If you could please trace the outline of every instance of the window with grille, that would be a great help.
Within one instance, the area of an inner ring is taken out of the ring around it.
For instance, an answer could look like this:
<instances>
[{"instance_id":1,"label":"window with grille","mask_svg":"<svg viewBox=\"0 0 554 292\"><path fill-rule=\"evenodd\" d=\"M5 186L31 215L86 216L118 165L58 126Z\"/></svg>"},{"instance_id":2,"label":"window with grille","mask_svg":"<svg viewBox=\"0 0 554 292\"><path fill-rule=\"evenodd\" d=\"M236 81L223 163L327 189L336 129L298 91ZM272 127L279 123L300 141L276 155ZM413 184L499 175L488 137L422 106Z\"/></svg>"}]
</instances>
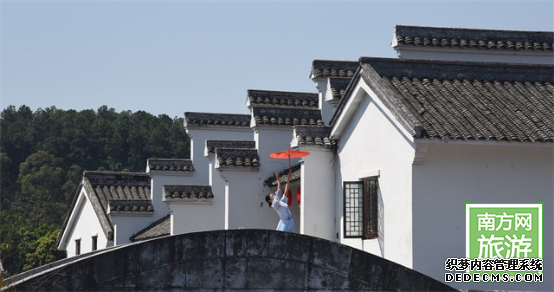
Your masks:
<instances>
[{"instance_id":1,"label":"window with grille","mask_svg":"<svg viewBox=\"0 0 554 292\"><path fill-rule=\"evenodd\" d=\"M361 181L351 182L344 182L344 192L343 196L344 200L344 238L361 238L368 239L377 238L378 198L378 177L365 178Z\"/></svg>"},{"instance_id":2,"label":"window with grille","mask_svg":"<svg viewBox=\"0 0 554 292\"><path fill-rule=\"evenodd\" d=\"M361 184L358 182L344 182L344 227L345 237L361 237L363 233L363 183Z\"/></svg>"}]
</instances>

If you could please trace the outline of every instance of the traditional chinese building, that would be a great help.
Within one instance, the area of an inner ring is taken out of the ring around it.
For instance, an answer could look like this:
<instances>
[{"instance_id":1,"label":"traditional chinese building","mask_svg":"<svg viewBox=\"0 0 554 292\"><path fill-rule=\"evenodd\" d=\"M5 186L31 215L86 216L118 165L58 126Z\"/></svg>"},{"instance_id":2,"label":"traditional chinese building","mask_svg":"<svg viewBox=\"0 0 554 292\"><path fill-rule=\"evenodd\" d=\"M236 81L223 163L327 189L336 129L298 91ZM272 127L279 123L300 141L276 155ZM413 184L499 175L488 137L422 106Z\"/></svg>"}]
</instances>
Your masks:
<instances>
[{"instance_id":1,"label":"traditional chinese building","mask_svg":"<svg viewBox=\"0 0 554 292\"><path fill-rule=\"evenodd\" d=\"M68 251L68 256L134 241L184 233L224 229L274 229L278 217L265 203L264 198L275 185L274 172L287 173L288 161L269 159L269 153L290 148L310 151L310 155L294 163L292 180L293 212L297 232L341 243L387 259L443 281L445 259L464 256L465 231L464 203L544 203L544 246L552 246L554 113L553 59L554 33L440 28L432 27L396 26L392 45L399 59L362 57L356 61L313 60L310 77L316 85L318 93L248 90L246 99L249 115L186 112L184 125L191 139L191 160L148 160L145 173L113 173L85 172L80 191L61 235L59 248ZM553 278L546 277L544 282L525 286L494 284L495 289L552 290ZM485 289L492 286L468 283L454 287ZM554 261L552 249L544 249L545 263ZM551 266L545 265L545 275L552 274Z\"/></svg>"}]
</instances>

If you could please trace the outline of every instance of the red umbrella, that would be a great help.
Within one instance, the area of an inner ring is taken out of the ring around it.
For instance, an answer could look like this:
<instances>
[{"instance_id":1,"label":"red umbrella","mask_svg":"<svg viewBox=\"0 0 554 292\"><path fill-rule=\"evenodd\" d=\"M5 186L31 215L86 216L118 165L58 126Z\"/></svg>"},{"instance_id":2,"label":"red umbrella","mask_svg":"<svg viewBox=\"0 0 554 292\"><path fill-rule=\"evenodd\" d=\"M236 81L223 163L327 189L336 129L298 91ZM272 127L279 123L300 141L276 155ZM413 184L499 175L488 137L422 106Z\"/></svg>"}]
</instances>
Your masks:
<instances>
[{"instance_id":1,"label":"red umbrella","mask_svg":"<svg viewBox=\"0 0 554 292\"><path fill-rule=\"evenodd\" d=\"M289 171L291 167L291 165L290 158L298 158L306 156L310 154L310 152L306 151L295 150L287 149L288 150L277 152L271 153L268 157L279 159L288 159L289 161Z\"/></svg>"}]
</instances>

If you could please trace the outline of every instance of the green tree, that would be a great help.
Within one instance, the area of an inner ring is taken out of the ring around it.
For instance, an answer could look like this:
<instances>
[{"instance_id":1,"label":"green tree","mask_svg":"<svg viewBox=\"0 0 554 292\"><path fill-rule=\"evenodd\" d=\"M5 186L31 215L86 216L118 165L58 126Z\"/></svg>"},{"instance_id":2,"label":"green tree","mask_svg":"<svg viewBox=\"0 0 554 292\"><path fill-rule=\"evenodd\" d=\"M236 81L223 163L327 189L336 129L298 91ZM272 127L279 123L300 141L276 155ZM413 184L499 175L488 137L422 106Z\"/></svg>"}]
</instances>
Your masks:
<instances>
[{"instance_id":1,"label":"green tree","mask_svg":"<svg viewBox=\"0 0 554 292\"><path fill-rule=\"evenodd\" d=\"M53 232L60 227L82 179L82 170L137 171L144 171L147 158L151 157L166 158L187 158L189 154L189 139L183 127L183 118L172 119L165 115L154 116L144 111L133 112L129 111L116 112L113 108L103 106L96 110L60 110L54 106L34 111L24 105L18 108L10 106L3 110L0 117L0 172L0 256L9 274L17 274L28 268L44 263L55 258L48 250L46 243L54 237Z\"/></svg>"},{"instance_id":2,"label":"green tree","mask_svg":"<svg viewBox=\"0 0 554 292\"><path fill-rule=\"evenodd\" d=\"M27 158L20 166L19 182L21 186L21 191L19 199L20 207L28 210L34 216L29 216L30 226L37 226L42 222L56 225L60 225L67 209L67 204L62 188L64 181L63 160L45 151L38 151Z\"/></svg>"},{"instance_id":3,"label":"green tree","mask_svg":"<svg viewBox=\"0 0 554 292\"><path fill-rule=\"evenodd\" d=\"M0 154L0 193L1 191L0 200L0 210L9 208L10 203L13 199L13 190L15 186L11 173L13 165L12 161L6 153L2 152Z\"/></svg>"},{"instance_id":4,"label":"green tree","mask_svg":"<svg viewBox=\"0 0 554 292\"><path fill-rule=\"evenodd\" d=\"M43 235L35 241L31 252L25 255L25 264L23 269L27 270L38 267L51 262L64 258L66 255L66 253L57 249L57 239L60 233L60 229L55 229L50 231Z\"/></svg>"}]
</instances>

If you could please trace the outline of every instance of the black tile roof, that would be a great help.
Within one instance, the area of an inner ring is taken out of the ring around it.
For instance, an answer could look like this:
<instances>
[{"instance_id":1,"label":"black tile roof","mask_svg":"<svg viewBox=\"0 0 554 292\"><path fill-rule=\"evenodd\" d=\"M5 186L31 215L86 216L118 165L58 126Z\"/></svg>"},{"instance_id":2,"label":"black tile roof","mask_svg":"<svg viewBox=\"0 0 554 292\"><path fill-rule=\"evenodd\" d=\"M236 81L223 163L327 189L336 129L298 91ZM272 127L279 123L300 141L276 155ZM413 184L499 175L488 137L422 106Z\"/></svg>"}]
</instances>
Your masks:
<instances>
[{"instance_id":1,"label":"black tile roof","mask_svg":"<svg viewBox=\"0 0 554 292\"><path fill-rule=\"evenodd\" d=\"M161 218L157 220L145 228L130 237L131 242L136 242L170 235L170 215Z\"/></svg>"},{"instance_id":2,"label":"black tile roof","mask_svg":"<svg viewBox=\"0 0 554 292\"><path fill-rule=\"evenodd\" d=\"M185 112L185 127L194 126L226 126L245 127L249 127L250 125L251 116L242 114L232 114L210 113L189 112Z\"/></svg>"},{"instance_id":3,"label":"black tile roof","mask_svg":"<svg viewBox=\"0 0 554 292\"><path fill-rule=\"evenodd\" d=\"M151 213L154 211L153 208L152 201L148 199L149 200L109 200L108 204L109 206L110 213L126 213L133 212L131 213L138 212Z\"/></svg>"},{"instance_id":4,"label":"black tile roof","mask_svg":"<svg viewBox=\"0 0 554 292\"><path fill-rule=\"evenodd\" d=\"M258 153L256 149L249 149L227 148L217 148L215 151L215 156L218 162L220 167L232 166L239 167L259 167L259 158Z\"/></svg>"},{"instance_id":5,"label":"black tile roof","mask_svg":"<svg viewBox=\"0 0 554 292\"><path fill-rule=\"evenodd\" d=\"M206 146L208 153L215 153L215 149L220 148L236 148L253 149L257 146L256 145L255 141L251 141L231 140L206 140Z\"/></svg>"},{"instance_id":6,"label":"black tile roof","mask_svg":"<svg viewBox=\"0 0 554 292\"><path fill-rule=\"evenodd\" d=\"M536 32L520 31L498 30L452 28L411 26L397 25L395 28L395 37L399 45L424 46L468 48L509 50L552 51L554 44L554 32Z\"/></svg>"},{"instance_id":7,"label":"black tile roof","mask_svg":"<svg viewBox=\"0 0 554 292\"><path fill-rule=\"evenodd\" d=\"M349 86L352 80L352 78L351 78L334 77L329 79L331 93L332 93L333 98L338 99L340 99L345 95L347 87Z\"/></svg>"},{"instance_id":8,"label":"black tile roof","mask_svg":"<svg viewBox=\"0 0 554 292\"><path fill-rule=\"evenodd\" d=\"M362 68L360 75L403 125L417 138L437 138L441 139L549 142L554 141L554 78L552 65L524 65L489 63L445 62L370 58L361 58ZM332 120L333 124L349 97L348 97L342 101Z\"/></svg>"},{"instance_id":9,"label":"black tile roof","mask_svg":"<svg viewBox=\"0 0 554 292\"><path fill-rule=\"evenodd\" d=\"M211 188L211 186L207 185L164 185L163 190L165 201L212 201L214 198Z\"/></svg>"},{"instance_id":10,"label":"black tile roof","mask_svg":"<svg viewBox=\"0 0 554 292\"><path fill-rule=\"evenodd\" d=\"M299 162L298 164L296 164L291 167L291 171L292 173L290 182L293 183L291 182L299 181L301 178L301 166ZM267 178L266 179L263 184L266 186L277 186L277 181L274 175L272 175ZM289 167L279 172L280 180L282 184L286 183L287 176L289 171Z\"/></svg>"},{"instance_id":11,"label":"black tile roof","mask_svg":"<svg viewBox=\"0 0 554 292\"><path fill-rule=\"evenodd\" d=\"M251 107L259 106L270 107L284 107L307 108L318 108L318 93L294 92L278 91L256 90L247 90L247 98Z\"/></svg>"},{"instance_id":12,"label":"black tile roof","mask_svg":"<svg viewBox=\"0 0 554 292\"><path fill-rule=\"evenodd\" d=\"M256 125L270 125L283 126L306 125L324 125L321 116L321 112L318 110L296 109L268 108L252 108L253 114Z\"/></svg>"},{"instance_id":13,"label":"black tile roof","mask_svg":"<svg viewBox=\"0 0 554 292\"><path fill-rule=\"evenodd\" d=\"M313 60L312 65L311 74L311 78L324 77L353 77L355 73L359 66L359 62L353 61L346 61L324 60Z\"/></svg>"},{"instance_id":14,"label":"black tile roof","mask_svg":"<svg viewBox=\"0 0 554 292\"><path fill-rule=\"evenodd\" d=\"M330 138L331 127L327 126L294 126L297 141L299 145L309 145L318 146L326 148L334 148L336 145L336 141Z\"/></svg>"},{"instance_id":15,"label":"black tile roof","mask_svg":"<svg viewBox=\"0 0 554 292\"><path fill-rule=\"evenodd\" d=\"M148 197L150 193L149 191L150 185L150 176L146 173L140 172L121 172L99 171L84 171L84 177L90 184L92 186L96 188L103 187L100 191L103 191L106 196L116 199L144 199ZM137 191L130 192L130 188L137 187ZM124 192L123 193L121 187L123 187ZM111 188L107 190L105 187Z\"/></svg>"},{"instance_id":16,"label":"black tile roof","mask_svg":"<svg viewBox=\"0 0 554 292\"><path fill-rule=\"evenodd\" d=\"M103 230L109 241L113 239L113 219L109 216L108 211L115 213L121 212L142 213L146 212L151 213L153 210L152 203L150 199L150 176L145 173L108 172L94 171L85 171L83 175L83 183L82 185L90 196L91 203L95 212L98 217Z\"/></svg>"},{"instance_id":17,"label":"black tile roof","mask_svg":"<svg viewBox=\"0 0 554 292\"><path fill-rule=\"evenodd\" d=\"M192 160L188 159L167 159L155 158L151 158L147 161L150 171L170 171L187 172L191 172L195 171Z\"/></svg>"}]
</instances>

